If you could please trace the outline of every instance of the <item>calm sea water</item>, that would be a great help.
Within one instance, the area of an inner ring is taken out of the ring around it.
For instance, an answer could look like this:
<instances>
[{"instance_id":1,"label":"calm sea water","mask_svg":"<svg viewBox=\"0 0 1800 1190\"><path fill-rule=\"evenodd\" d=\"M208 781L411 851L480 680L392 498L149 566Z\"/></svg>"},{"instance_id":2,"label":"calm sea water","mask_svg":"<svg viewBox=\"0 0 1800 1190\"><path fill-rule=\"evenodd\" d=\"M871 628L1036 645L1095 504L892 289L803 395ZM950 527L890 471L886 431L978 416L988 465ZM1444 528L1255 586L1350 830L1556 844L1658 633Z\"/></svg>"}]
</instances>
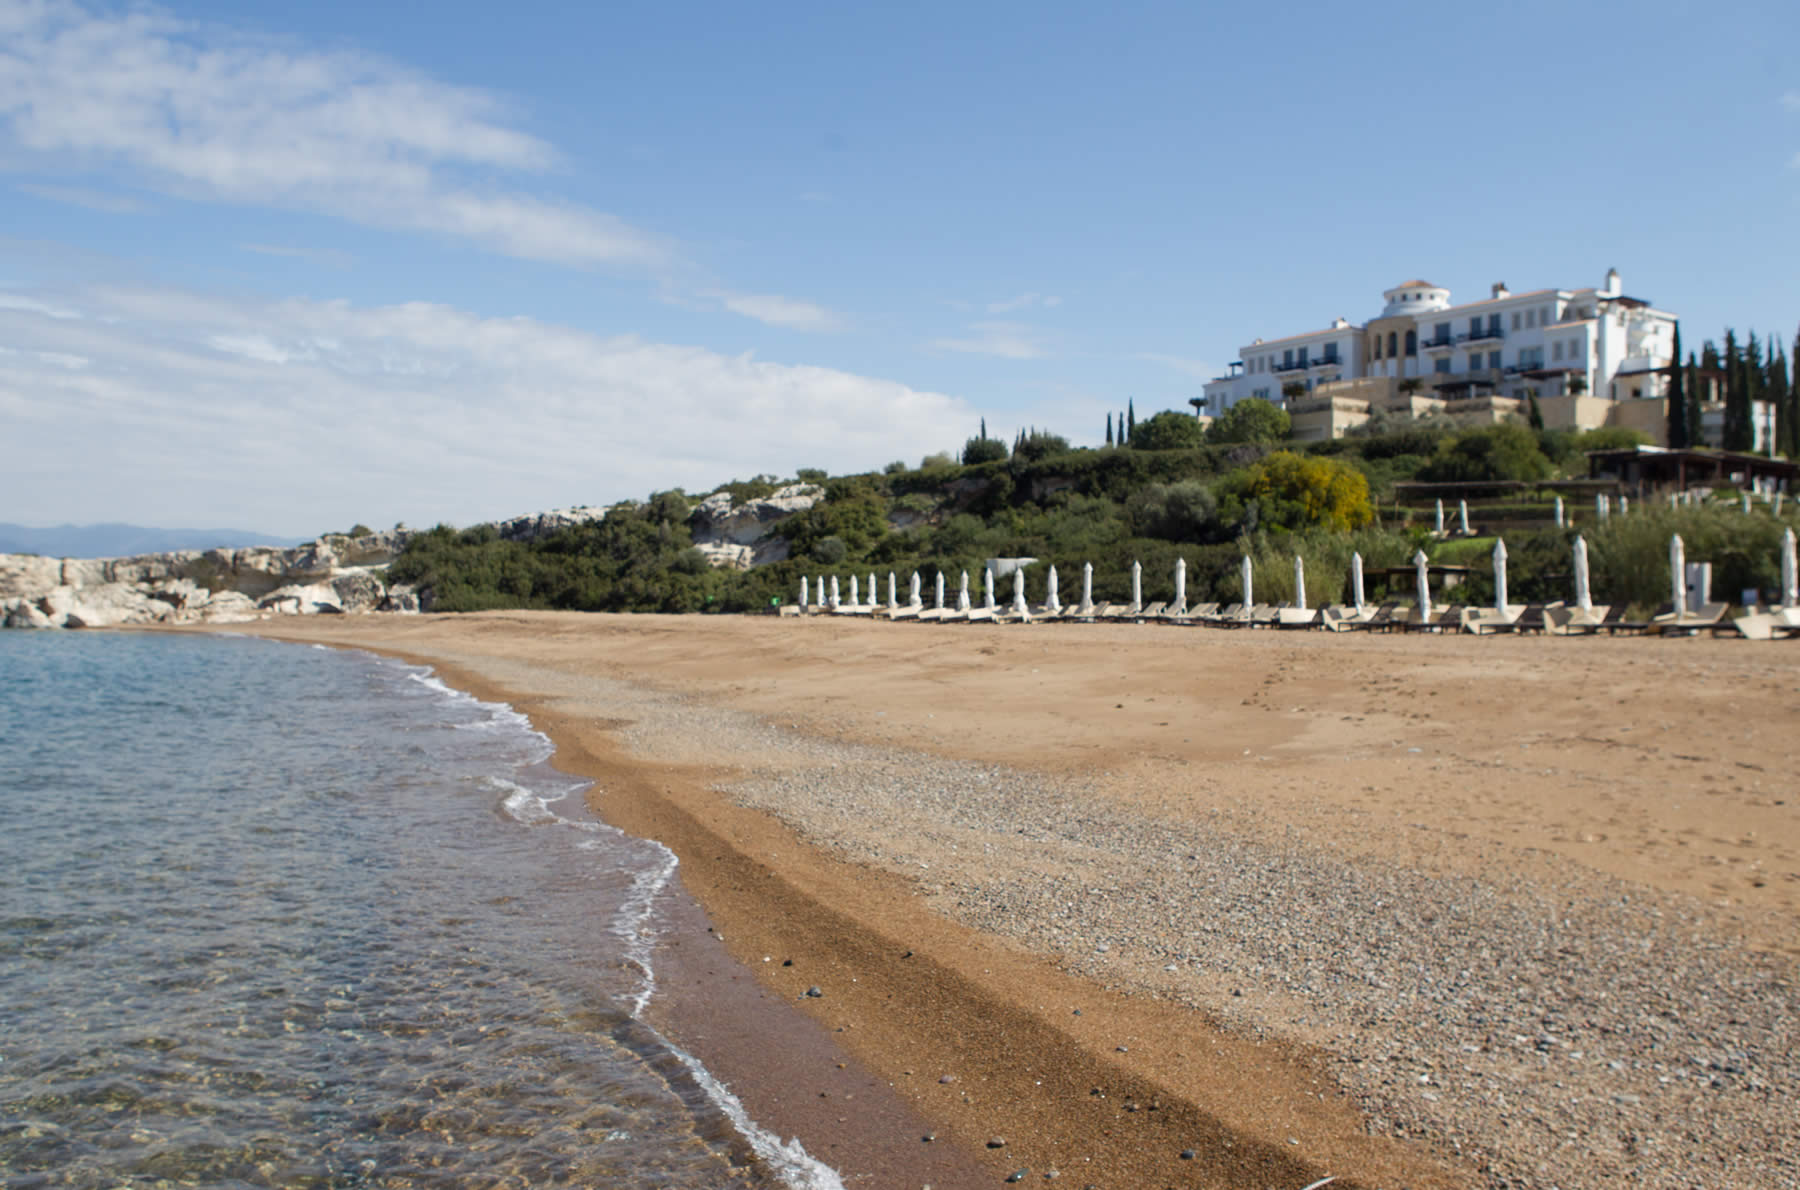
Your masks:
<instances>
[{"instance_id":1,"label":"calm sea water","mask_svg":"<svg viewBox=\"0 0 1800 1190\"><path fill-rule=\"evenodd\" d=\"M759 1130L706 1072L635 1019L654 987L647 956L673 859L660 845L625 837L586 815L578 783L548 766L550 746L515 712L450 692L421 669L363 655L237 638L67 632L0 632L0 1186L615 1187L838 1186L835 1174Z\"/></svg>"}]
</instances>

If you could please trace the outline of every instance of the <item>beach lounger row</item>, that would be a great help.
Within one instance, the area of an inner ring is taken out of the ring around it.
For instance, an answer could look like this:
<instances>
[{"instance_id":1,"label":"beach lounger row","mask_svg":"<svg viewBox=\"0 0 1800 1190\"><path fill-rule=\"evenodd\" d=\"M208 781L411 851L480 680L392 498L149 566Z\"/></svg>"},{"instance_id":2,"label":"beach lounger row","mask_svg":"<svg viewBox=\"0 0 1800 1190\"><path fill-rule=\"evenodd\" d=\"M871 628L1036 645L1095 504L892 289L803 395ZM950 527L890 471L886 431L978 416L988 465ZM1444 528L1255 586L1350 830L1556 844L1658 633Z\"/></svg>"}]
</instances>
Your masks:
<instances>
[{"instance_id":1,"label":"beach lounger row","mask_svg":"<svg viewBox=\"0 0 1800 1190\"><path fill-rule=\"evenodd\" d=\"M1030 608L1023 616L1008 607L958 609L846 604L839 607L781 608L782 616L825 614L948 623L1086 622L1119 621L1200 627L1299 630L1450 633L1478 635L1537 634L1564 636L1635 635L1695 636L1705 634L1761 640L1800 639L1800 608L1745 607L1735 618L1728 603L1710 603L1678 614L1667 604L1647 621L1626 620L1623 606L1598 605L1584 609L1558 602L1514 605L1503 612L1493 607L1435 607L1422 617L1414 605L1395 601L1359 609L1346 605L1299 609L1288 604L1258 605L1203 603L1182 609L1155 602L1134 610L1129 604L1100 603L1085 611L1075 605Z\"/></svg>"}]
</instances>

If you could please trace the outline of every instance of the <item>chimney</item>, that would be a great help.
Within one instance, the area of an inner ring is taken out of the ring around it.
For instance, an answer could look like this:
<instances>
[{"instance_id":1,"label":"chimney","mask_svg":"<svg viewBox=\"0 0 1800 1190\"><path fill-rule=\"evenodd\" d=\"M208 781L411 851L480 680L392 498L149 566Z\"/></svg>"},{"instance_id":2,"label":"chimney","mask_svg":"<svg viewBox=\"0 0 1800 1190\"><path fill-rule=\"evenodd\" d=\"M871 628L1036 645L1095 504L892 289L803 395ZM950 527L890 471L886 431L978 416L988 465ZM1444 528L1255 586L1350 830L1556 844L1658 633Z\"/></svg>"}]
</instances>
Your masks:
<instances>
[{"instance_id":1,"label":"chimney","mask_svg":"<svg viewBox=\"0 0 1800 1190\"><path fill-rule=\"evenodd\" d=\"M1510 296L1510 292L1505 282L1495 282L1491 288L1491 298L1496 300Z\"/></svg>"}]
</instances>

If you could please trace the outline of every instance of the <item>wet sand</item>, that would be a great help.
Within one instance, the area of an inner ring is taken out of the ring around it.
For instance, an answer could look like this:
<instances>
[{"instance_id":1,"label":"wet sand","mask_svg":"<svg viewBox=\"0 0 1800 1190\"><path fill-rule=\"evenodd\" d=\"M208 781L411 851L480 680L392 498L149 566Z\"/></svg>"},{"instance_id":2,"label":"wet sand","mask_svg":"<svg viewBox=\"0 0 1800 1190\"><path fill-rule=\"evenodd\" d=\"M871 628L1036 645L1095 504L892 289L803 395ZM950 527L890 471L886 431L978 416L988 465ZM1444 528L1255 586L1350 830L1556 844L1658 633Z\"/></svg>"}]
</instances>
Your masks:
<instances>
[{"instance_id":1,"label":"wet sand","mask_svg":"<svg viewBox=\"0 0 1800 1190\"><path fill-rule=\"evenodd\" d=\"M601 816L672 846L708 921L673 933L662 1023L737 1089L754 1115L844 1171L847 1185L989 1185L1019 1168L1099 1186L1303 1186L1330 1173L1344 1186L1588 1184L1625 1175L1646 1186L1697 1163L1716 1185L1772 1184L1794 1157L1761 1108L1789 1077L1791 1053L1731 1058L1746 1014L1791 1020L1800 897L1800 802L1792 777L1800 653L1781 644L1717 641L1418 638L1224 632L1131 625L953 626L822 619L493 615L287 619L250 626L269 635L377 649L436 665L454 685L517 705L556 741L558 766L594 778ZM1625 1047L1620 1003L1592 1007L1623 970L1643 969L1626 911L1670 932L1671 988L1727 1007L1682 1025L1722 1055L1703 1085L1651 1027ZM1458 948L1499 922L1553 923L1560 912L1581 957L1558 969L1568 938L1538 944L1527 971L1483 940L1492 974L1389 988L1388 965L1477 964ZM1351 891L1324 917L1385 932L1372 973L1320 965L1340 948L1316 922L1321 886ZM1488 1003L1565 977L1570 986L1529 1006L1530 1034ZM1230 870L1155 884L1188 860L1199 873L1216 843ZM1436 905L1476 906L1441 938ZM1739 991L1712 987L1720 965L1752 976ZM911 786L951 791L940 805L914 804ZM1473 1002L1477 1023L1429 1024ZM1383 1020L1383 995L1410 1007Z\"/></svg>"}]
</instances>

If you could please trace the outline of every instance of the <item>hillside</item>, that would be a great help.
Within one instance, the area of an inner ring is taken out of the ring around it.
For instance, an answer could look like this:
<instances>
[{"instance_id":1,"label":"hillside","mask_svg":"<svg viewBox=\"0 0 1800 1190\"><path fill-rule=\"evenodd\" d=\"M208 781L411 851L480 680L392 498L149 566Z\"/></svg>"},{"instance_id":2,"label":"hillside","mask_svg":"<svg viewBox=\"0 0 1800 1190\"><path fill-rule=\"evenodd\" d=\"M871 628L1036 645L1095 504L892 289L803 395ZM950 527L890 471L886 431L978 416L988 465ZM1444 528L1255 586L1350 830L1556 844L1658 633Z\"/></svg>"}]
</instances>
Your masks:
<instances>
[{"instance_id":1,"label":"hillside","mask_svg":"<svg viewBox=\"0 0 1800 1190\"><path fill-rule=\"evenodd\" d=\"M1186 560L1189 599L1231 599L1241 558L1256 562L1260 599L1290 598L1293 556L1304 556L1314 603L1346 597L1350 554L1358 551L1371 572L1406 565L1419 548L1444 562L1474 563L1468 581L1449 594L1457 602L1491 600L1491 580L1483 566L1495 530L1505 532L1511 556L1512 599L1566 599L1573 534L1587 534L1597 600L1651 605L1666 596L1660 554L1674 526L1690 541L1690 557L1713 560L1718 590L1776 586L1780 527L1775 516L1744 518L1735 506L1641 509L1631 517L1598 521L1582 451L1624 444L1616 431L1580 435L1502 425L1472 428L1421 426L1300 446L1271 440L1150 450L1130 447L1073 450L1049 435L1021 436L1010 451L1001 441L972 438L961 463L943 455L873 473L732 482L701 498L671 490L526 540L510 539L493 525L461 531L445 526L415 536L390 570L390 580L416 586L427 609L457 611L509 607L652 612L753 611L797 600L801 577L880 578L893 571L903 591L916 570L928 588L941 570L952 587L990 558L1037 558L1029 580L1034 600L1052 563L1069 583L1091 562L1097 599L1128 599L1131 564L1142 563L1147 591L1168 586L1177 558ZM1433 481L1451 495L1450 524L1435 533L1436 507L1396 499L1397 483ZM1458 491L1469 496L1470 532L1462 534L1455 515ZM1564 494L1565 526L1555 524L1558 493ZM726 521L737 526L730 542L720 536Z\"/></svg>"}]
</instances>

